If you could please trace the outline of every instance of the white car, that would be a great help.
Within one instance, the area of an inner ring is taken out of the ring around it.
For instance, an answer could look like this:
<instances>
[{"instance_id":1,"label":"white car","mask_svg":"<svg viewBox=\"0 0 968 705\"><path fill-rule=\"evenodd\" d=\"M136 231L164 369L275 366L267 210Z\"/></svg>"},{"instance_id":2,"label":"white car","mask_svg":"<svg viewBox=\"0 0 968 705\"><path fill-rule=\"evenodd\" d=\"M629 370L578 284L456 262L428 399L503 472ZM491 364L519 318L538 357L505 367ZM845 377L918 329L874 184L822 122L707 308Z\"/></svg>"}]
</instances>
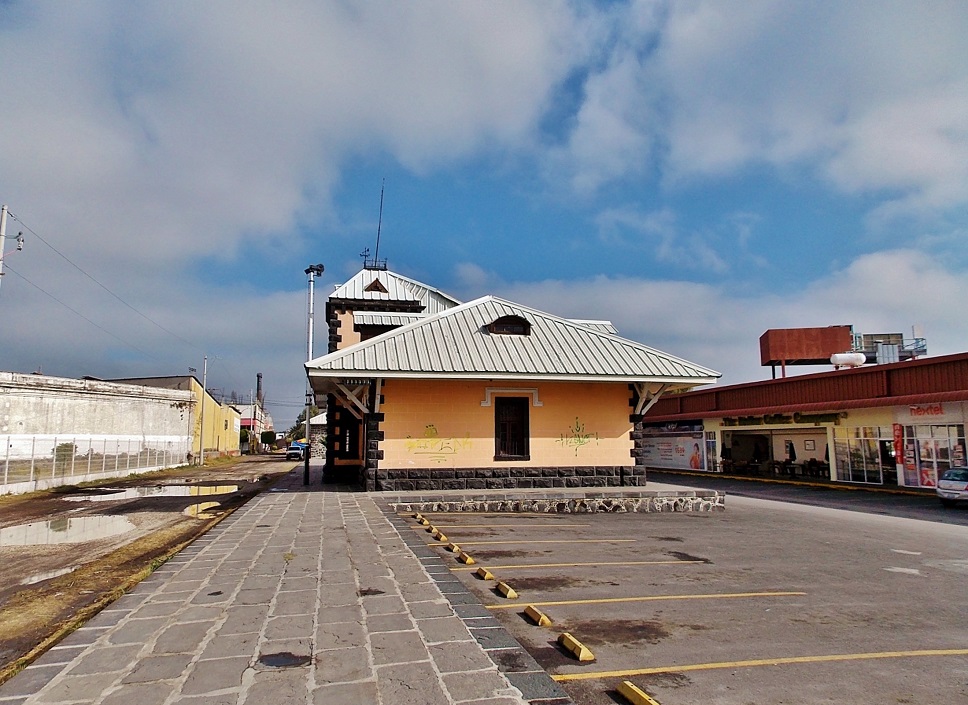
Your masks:
<instances>
[{"instance_id":1,"label":"white car","mask_svg":"<svg viewBox=\"0 0 968 705\"><path fill-rule=\"evenodd\" d=\"M942 504L946 507L954 506L958 501L968 501L968 467L955 467L949 469L942 474L938 482L936 492Z\"/></svg>"}]
</instances>

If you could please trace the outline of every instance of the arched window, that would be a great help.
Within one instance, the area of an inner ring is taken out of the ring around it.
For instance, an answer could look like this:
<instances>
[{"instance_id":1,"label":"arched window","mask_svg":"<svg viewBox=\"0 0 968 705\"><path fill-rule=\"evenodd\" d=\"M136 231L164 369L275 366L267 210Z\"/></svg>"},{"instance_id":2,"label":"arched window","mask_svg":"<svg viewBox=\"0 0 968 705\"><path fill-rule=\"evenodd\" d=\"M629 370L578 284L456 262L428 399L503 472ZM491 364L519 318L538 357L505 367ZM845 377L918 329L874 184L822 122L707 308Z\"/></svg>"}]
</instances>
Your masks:
<instances>
[{"instance_id":1,"label":"arched window","mask_svg":"<svg viewBox=\"0 0 968 705\"><path fill-rule=\"evenodd\" d=\"M531 323L522 317L514 315L507 315L499 318L494 321L487 326L488 332L492 334L507 335L521 335L526 336L530 335Z\"/></svg>"}]
</instances>

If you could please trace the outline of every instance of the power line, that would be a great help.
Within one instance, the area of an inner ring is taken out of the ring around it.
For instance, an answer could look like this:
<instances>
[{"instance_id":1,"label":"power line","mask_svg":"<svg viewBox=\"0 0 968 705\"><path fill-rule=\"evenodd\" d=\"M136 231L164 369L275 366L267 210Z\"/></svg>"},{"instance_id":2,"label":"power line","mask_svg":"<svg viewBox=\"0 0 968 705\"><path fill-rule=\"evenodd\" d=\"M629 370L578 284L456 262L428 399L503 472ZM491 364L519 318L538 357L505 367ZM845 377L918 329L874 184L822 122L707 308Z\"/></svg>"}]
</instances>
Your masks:
<instances>
[{"instance_id":1,"label":"power line","mask_svg":"<svg viewBox=\"0 0 968 705\"><path fill-rule=\"evenodd\" d=\"M130 304L109 288L74 262L46 240L16 215L8 211L8 215L16 221L78 271L95 283L114 298L134 312L163 331L200 352L204 352L201 348L165 327Z\"/></svg>"},{"instance_id":2,"label":"power line","mask_svg":"<svg viewBox=\"0 0 968 705\"><path fill-rule=\"evenodd\" d=\"M161 360L153 355L141 349L104 328L64 302L29 279L7 265L6 270L15 275L66 308L73 313L124 345L154 360L161 362Z\"/></svg>"}]
</instances>

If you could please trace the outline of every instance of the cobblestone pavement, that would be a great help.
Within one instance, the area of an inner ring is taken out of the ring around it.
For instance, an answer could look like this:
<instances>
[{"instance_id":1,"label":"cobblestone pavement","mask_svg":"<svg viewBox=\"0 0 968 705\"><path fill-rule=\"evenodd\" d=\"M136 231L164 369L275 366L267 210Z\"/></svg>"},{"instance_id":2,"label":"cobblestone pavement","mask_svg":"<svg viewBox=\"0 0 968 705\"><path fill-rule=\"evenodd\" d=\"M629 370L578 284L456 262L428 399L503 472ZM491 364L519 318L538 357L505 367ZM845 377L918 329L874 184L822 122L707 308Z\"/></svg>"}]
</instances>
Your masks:
<instances>
[{"instance_id":1,"label":"cobblestone pavement","mask_svg":"<svg viewBox=\"0 0 968 705\"><path fill-rule=\"evenodd\" d=\"M382 509L374 496L303 485L299 468L269 491L250 501L0 688L0 705L40 704L143 705L286 705L437 704L494 705L568 705L567 696L450 572L437 555L406 530L406 521Z\"/></svg>"}]
</instances>

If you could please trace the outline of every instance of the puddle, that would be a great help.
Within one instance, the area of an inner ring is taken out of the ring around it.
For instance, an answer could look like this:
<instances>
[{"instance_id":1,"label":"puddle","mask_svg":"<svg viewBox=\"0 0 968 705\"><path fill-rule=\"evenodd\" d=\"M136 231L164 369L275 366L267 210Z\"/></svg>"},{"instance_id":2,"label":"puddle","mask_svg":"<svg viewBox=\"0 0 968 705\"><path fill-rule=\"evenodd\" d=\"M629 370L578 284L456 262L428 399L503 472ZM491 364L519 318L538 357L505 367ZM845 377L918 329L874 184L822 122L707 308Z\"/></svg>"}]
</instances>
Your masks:
<instances>
[{"instance_id":1,"label":"puddle","mask_svg":"<svg viewBox=\"0 0 968 705\"><path fill-rule=\"evenodd\" d=\"M89 517L59 517L46 521L17 525L0 529L0 546L14 546L82 543L125 533L135 528L134 524L124 517L106 516L91 516Z\"/></svg>"},{"instance_id":2,"label":"puddle","mask_svg":"<svg viewBox=\"0 0 968 705\"><path fill-rule=\"evenodd\" d=\"M75 502L84 501L98 502L127 500L150 497L189 497L228 494L239 490L238 485L207 486L159 485L160 486L140 487L117 490L109 488L100 488L89 494L76 494L62 497L62 499Z\"/></svg>"},{"instance_id":3,"label":"puddle","mask_svg":"<svg viewBox=\"0 0 968 705\"><path fill-rule=\"evenodd\" d=\"M191 505L182 512L187 516L202 519L206 519L213 518L218 515L207 511L220 506L220 502L211 501Z\"/></svg>"},{"instance_id":4,"label":"puddle","mask_svg":"<svg viewBox=\"0 0 968 705\"><path fill-rule=\"evenodd\" d=\"M297 655L290 652L279 652L275 653L265 654L259 657L258 661L263 665L275 668L288 668L308 665L312 662L312 657L307 655Z\"/></svg>"},{"instance_id":5,"label":"puddle","mask_svg":"<svg viewBox=\"0 0 968 705\"><path fill-rule=\"evenodd\" d=\"M43 573L34 574L20 581L19 585L32 585L46 580L73 572L81 566L78 565L68 567L54 570Z\"/></svg>"}]
</instances>

